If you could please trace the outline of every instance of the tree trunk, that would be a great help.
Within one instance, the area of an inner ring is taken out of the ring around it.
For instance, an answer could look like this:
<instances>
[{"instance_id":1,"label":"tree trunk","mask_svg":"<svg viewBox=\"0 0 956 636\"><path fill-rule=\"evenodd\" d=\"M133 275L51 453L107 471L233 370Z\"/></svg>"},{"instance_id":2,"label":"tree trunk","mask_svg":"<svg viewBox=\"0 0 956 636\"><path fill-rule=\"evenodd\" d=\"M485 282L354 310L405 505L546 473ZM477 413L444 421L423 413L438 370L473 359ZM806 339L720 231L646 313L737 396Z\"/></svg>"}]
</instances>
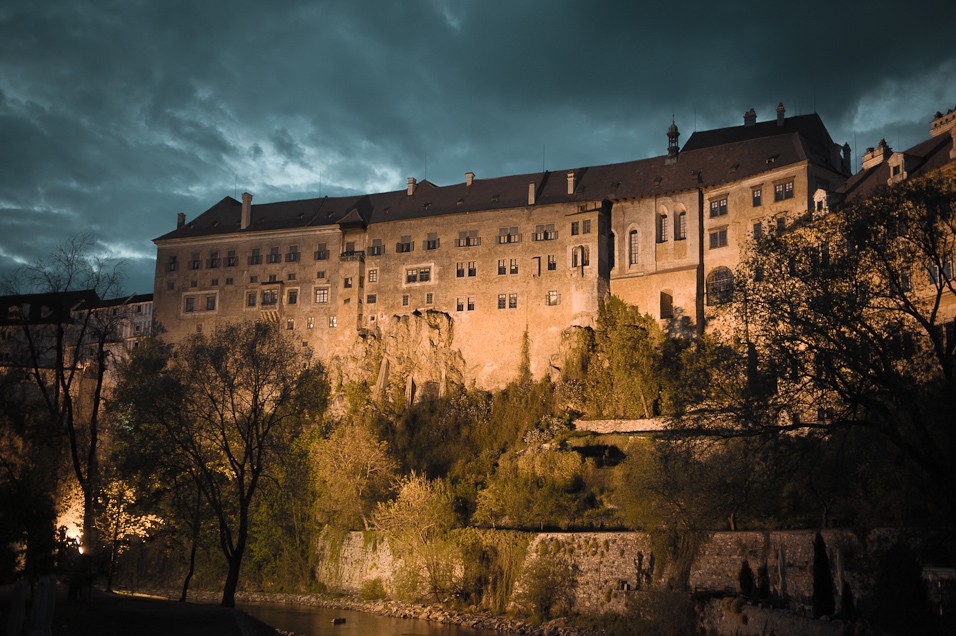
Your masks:
<instances>
[{"instance_id":1,"label":"tree trunk","mask_svg":"<svg viewBox=\"0 0 956 636\"><path fill-rule=\"evenodd\" d=\"M188 570L183 582L180 600L182 602L186 602L189 585L195 569L195 561L200 531L201 492L197 486L196 506L194 510L191 541L191 545Z\"/></svg>"},{"instance_id":2,"label":"tree trunk","mask_svg":"<svg viewBox=\"0 0 956 636\"><path fill-rule=\"evenodd\" d=\"M229 565L224 587L221 606L231 608L235 606L235 596L237 589L243 552L237 549L233 554L229 560Z\"/></svg>"}]
</instances>

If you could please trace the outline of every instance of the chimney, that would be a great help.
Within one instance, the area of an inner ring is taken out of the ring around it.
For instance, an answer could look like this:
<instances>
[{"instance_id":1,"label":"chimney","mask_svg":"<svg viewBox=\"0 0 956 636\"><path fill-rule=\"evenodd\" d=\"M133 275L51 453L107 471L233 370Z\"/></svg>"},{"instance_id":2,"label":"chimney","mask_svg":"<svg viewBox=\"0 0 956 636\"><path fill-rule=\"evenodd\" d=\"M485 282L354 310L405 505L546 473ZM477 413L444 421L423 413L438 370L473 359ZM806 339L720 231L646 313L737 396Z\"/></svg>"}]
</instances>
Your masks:
<instances>
[{"instance_id":1,"label":"chimney","mask_svg":"<svg viewBox=\"0 0 956 636\"><path fill-rule=\"evenodd\" d=\"M777 126L783 126L785 118L785 107L781 101L776 108L777 118Z\"/></svg>"},{"instance_id":2,"label":"chimney","mask_svg":"<svg viewBox=\"0 0 956 636\"><path fill-rule=\"evenodd\" d=\"M892 153L892 149L887 146L885 139L881 139L878 145L875 149L871 147L867 148L862 160L862 168L864 171L880 164Z\"/></svg>"},{"instance_id":3,"label":"chimney","mask_svg":"<svg viewBox=\"0 0 956 636\"><path fill-rule=\"evenodd\" d=\"M245 191L242 195L242 207L240 229L247 229L251 224L251 208L253 195Z\"/></svg>"},{"instance_id":4,"label":"chimney","mask_svg":"<svg viewBox=\"0 0 956 636\"><path fill-rule=\"evenodd\" d=\"M416 178L412 177L407 178L407 196L413 196L415 191L416 185Z\"/></svg>"},{"instance_id":5,"label":"chimney","mask_svg":"<svg viewBox=\"0 0 956 636\"><path fill-rule=\"evenodd\" d=\"M750 110L744 113L743 118L744 123L744 127L751 127L755 126L757 117L754 107L750 109Z\"/></svg>"},{"instance_id":6,"label":"chimney","mask_svg":"<svg viewBox=\"0 0 956 636\"><path fill-rule=\"evenodd\" d=\"M535 193L536 187L534 182L530 182L528 188L528 205L535 205Z\"/></svg>"},{"instance_id":7,"label":"chimney","mask_svg":"<svg viewBox=\"0 0 956 636\"><path fill-rule=\"evenodd\" d=\"M177 214L177 229L184 227L185 223L186 216L185 213L181 212Z\"/></svg>"},{"instance_id":8,"label":"chimney","mask_svg":"<svg viewBox=\"0 0 956 636\"><path fill-rule=\"evenodd\" d=\"M475 175L475 173L470 171L465 173L466 181L465 183L467 187L468 187L472 186Z\"/></svg>"},{"instance_id":9,"label":"chimney","mask_svg":"<svg viewBox=\"0 0 956 636\"><path fill-rule=\"evenodd\" d=\"M574 194L575 186L575 175L573 171L569 171L567 174L567 194L571 195Z\"/></svg>"},{"instance_id":10,"label":"chimney","mask_svg":"<svg viewBox=\"0 0 956 636\"><path fill-rule=\"evenodd\" d=\"M848 143L845 143L842 149L842 164L841 166L845 174L852 174L851 155L851 148Z\"/></svg>"}]
</instances>

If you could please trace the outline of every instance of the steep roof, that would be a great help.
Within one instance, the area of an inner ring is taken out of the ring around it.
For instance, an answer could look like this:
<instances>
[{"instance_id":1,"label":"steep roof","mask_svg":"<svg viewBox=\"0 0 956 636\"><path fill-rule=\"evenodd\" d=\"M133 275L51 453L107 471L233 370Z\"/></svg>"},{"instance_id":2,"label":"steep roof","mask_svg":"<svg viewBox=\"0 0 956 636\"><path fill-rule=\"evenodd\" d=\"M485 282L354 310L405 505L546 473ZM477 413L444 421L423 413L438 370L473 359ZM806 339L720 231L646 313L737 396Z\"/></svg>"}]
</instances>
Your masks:
<instances>
[{"instance_id":1,"label":"steep roof","mask_svg":"<svg viewBox=\"0 0 956 636\"><path fill-rule=\"evenodd\" d=\"M948 134L942 134L919 143L903 152L905 165L908 178L921 176L940 168L951 161L949 152L953 145L953 138ZM890 160L885 159L880 163L853 175L834 192L846 201L852 201L867 198L880 189L887 187L891 174Z\"/></svg>"},{"instance_id":2,"label":"steep roof","mask_svg":"<svg viewBox=\"0 0 956 636\"><path fill-rule=\"evenodd\" d=\"M831 164L830 137L817 114L786 119L783 127L773 122L694 133L675 162L671 163L663 156L621 163L474 180L470 186L463 182L447 186L437 186L427 181L417 184L411 197L405 189L381 193L339 197L328 197L252 205L251 231L378 223L469 212L527 207L529 184L535 184L535 206L552 204L634 199L703 188L713 188L786 166L808 161L840 173L842 168ZM241 203L227 196L192 221L156 239L160 241L244 232L240 229ZM575 172L575 188L572 194L567 193L567 172Z\"/></svg>"},{"instance_id":3,"label":"steep roof","mask_svg":"<svg viewBox=\"0 0 956 636\"><path fill-rule=\"evenodd\" d=\"M53 324L71 321L71 311L82 305L89 304L96 305L100 299L94 290L78 290L74 291L12 295L0 297L0 324L6 325L27 323L36 325L45 324Z\"/></svg>"}]
</instances>

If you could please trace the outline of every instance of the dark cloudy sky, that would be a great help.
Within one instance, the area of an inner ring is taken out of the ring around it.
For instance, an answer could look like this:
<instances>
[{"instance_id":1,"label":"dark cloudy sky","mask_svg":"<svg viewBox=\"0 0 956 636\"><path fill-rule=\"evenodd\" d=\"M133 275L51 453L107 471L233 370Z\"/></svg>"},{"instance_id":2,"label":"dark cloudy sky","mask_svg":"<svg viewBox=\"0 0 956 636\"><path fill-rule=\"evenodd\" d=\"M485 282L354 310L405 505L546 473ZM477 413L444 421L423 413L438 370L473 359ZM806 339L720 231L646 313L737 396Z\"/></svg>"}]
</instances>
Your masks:
<instances>
[{"instance_id":1,"label":"dark cloudy sky","mask_svg":"<svg viewBox=\"0 0 956 636\"><path fill-rule=\"evenodd\" d=\"M0 271L37 258L74 233L90 232L104 253L125 259L128 291L151 292L155 250L150 240L174 227L177 211L192 218L226 195L249 190L257 202L400 189L409 175L443 184L460 182L469 169L480 177L617 162L663 154L672 111L685 139L693 130L741 124L743 111L755 106L760 120L773 117L777 102L783 101L789 115L819 111L836 142L848 141L858 153L883 137L898 150L926 138L933 113L956 106L956 3L951 0L788 2L648 2L446 0L269 2L193 0L3 0L0 17Z\"/></svg>"}]
</instances>

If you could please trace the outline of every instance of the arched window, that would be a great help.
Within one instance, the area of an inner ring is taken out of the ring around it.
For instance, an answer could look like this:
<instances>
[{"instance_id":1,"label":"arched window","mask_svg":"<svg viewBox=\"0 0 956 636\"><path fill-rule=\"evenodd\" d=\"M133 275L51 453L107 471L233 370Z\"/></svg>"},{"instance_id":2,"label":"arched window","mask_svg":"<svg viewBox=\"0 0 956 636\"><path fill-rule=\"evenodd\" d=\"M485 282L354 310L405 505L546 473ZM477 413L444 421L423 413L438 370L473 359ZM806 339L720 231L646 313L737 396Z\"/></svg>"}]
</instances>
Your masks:
<instances>
[{"instance_id":1,"label":"arched window","mask_svg":"<svg viewBox=\"0 0 956 636\"><path fill-rule=\"evenodd\" d=\"M636 265L638 262L639 244L638 235L638 231L635 229L630 231L629 236L628 248L629 262L630 265Z\"/></svg>"},{"instance_id":2,"label":"arched window","mask_svg":"<svg viewBox=\"0 0 956 636\"><path fill-rule=\"evenodd\" d=\"M670 290L662 290L660 293L660 319L668 319L673 318L673 298Z\"/></svg>"},{"instance_id":3,"label":"arched window","mask_svg":"<svg viewBox=\"0 0 956 636\"><path fill-rule=\"evenodd\" d=\"M686 239L687 233L686 223L687 215L686 211L679 211L675 217L674 238L676 240L682 240Z\"/></svg>"},{"instance_id":4,"label":"arched window","mask_svg":"<svg viewBox=\"0 0 956 636\"><path fill-rule=\"evenodd\" d=\"M657 219L657 242L662 243L667 241L667 229L668 225L667 218L667 214L663 213L659 213Z\"/></svg>"},{"instance_id":5,"label":"arched window","mask_svg":"<svg viewBox=\"0 0 956 636\"><path fill-rule=\"evenodd\" d=\"M719 305L728 302L732 299L734 287L733 273L726 267L716 267L708 276L706 280L707 305Z\"/></svg>"}]
</instances>

